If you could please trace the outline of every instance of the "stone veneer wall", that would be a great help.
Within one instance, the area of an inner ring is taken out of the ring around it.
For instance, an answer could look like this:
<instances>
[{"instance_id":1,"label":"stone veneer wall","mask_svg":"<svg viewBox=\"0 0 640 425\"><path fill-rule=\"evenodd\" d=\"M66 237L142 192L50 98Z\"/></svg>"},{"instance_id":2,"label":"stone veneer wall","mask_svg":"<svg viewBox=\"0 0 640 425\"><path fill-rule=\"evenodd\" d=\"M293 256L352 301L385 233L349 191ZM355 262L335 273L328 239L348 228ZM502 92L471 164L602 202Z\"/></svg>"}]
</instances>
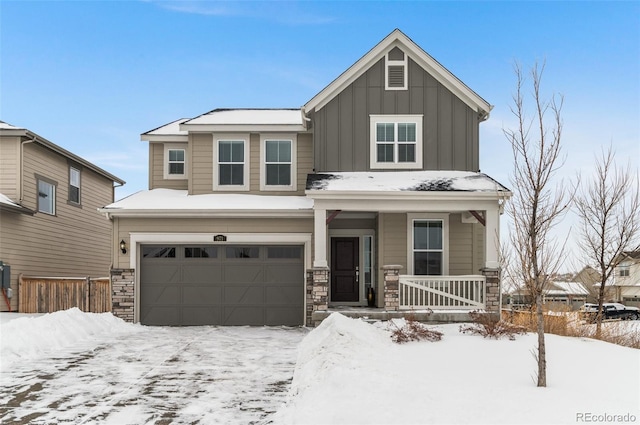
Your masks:
<instances>
[{"instance_id":1,"label":"stone veneer wall","mask_svg":"<svg viewBox=\"0 0 640 425\"><path fill-rule=\"evenodd\" d=\"M134 313L135 287L135 269L111 269L112 306L112 314L124 320L124 321L133 323L135 319Z\"/></svg>"},{"instance_id":2,"label":"stone veneer wall","mask_svg":"<svg viewBox=\"0 0 640 425\"><path fill-rule=\"evenodd\" d=\"M386 265L382 267L384 278L384 308L388 311L395 311L399 310L399 276L402 266L398 265Z\"/></svg>"},{"instance_id":3,"label":"stone veneer wall","mask_svg":"<svg viewBox=\"0 0 640 425\"><path fill-rule=\"evenodd\" d=\"M317 326L321 321L313 321L313 312L318 311L324 311L328 310L328 296L329 274L329 268L313 268L308 270L307 269L306 296L306 326Z\"/></svg>"},{"instance_id":4,"label":"stone veneer wall","mask_svg":"<svg viewBox=\"0 0 640 425\"><path fill-rule=\"evenodd\" d=\"M486 280L486 289L485 310L490 313L500 314L501 305L500 304L500 269L494 268L483 268L481 270Z\"/></svg>"}]
</instances>

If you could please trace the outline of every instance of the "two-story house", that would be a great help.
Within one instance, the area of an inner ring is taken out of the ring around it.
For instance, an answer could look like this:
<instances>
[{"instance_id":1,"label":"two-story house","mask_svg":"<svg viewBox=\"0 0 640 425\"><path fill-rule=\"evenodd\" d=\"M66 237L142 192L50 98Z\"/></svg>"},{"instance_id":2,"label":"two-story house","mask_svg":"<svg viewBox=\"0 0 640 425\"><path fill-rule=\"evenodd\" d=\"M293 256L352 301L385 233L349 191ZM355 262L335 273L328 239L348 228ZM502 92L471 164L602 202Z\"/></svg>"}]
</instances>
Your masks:
<instances>
[{"instance_id":1,"label":"two-story house","mask_svg":"<svg viewBox=\"0 0 640 425\"><path fill-rule=\"evenodd\" d=\"M640 251L628 251L622 253L622 258L614 272L612 291L614 292L613 299L620 302L630 305L640 307Z\"/></svg>"},{"instance_id":2,"label":"two-story house","mask_svg":"<svg viewBox=\"0 0 640 425\"><path fill-rule=\"evenodd\" d=\"M196 117L181 119L142 134L141 139L149 143L149 188L101 209L114 223L113 246L115 261L112 276L114 314L144 324L173 325L219 324L286 325L315 324L333 309L355 310L371 305L384 317L405 310L459 311L477 309L498 310L500 301L498 250L500 214L510 191L479 170L479 125L488 118L491 106L399 30L395 30L299 109L216 109Z\"/></svg>"},{"instance_id":3,"label":"two-story house","mask_svg":"<svg viewBox=\"0 0 640 425\"><path fill-rule=\"evenodd\" d=\"M14 126L0 121L0 258L3 282L0 311L18 310L19 297L17 280L19 275L58 277L108 277L111 264L111 223L98 212L98 208L114 201L114 185L123 185L124 181L102 169L27 129Z\"/></svg>"}]
</instances>

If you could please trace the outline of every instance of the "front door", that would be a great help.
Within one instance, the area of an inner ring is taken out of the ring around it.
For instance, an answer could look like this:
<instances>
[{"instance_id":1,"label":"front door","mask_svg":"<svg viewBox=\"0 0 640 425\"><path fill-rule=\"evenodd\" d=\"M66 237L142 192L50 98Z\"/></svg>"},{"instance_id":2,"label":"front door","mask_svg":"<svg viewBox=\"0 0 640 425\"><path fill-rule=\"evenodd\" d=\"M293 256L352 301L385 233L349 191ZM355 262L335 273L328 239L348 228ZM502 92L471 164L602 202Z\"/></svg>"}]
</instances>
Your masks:
<instances>
[{"instance_id":1,"label":"front door","mask_svg":"<svg viewBox=\"0 0 640 425\"><path fill-rule=\"evenodd\" d=\"M331 240L331 301L336 302L359 302L359 237L333 237Z\"/></svg>"}]
</instances>

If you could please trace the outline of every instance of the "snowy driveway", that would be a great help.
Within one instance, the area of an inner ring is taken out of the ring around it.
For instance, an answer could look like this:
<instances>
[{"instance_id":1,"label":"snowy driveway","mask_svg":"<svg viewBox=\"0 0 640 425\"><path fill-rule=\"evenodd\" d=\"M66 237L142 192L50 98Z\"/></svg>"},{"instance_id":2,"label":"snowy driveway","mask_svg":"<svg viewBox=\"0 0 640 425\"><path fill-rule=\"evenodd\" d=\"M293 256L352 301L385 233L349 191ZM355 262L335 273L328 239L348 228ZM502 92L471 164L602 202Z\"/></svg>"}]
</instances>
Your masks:
<instances>
[{"instance_id":1,"label":"snowy driveway","mask_svg":"<svg viewBox=\"0 0 640 425\"><path fill-rule=\"evenodd\" d=\"M161 327L141 327L138 332L123 335L107 334L98 341L80 342L50 357L18 362L11 368L2 372L0 394L0 424L41 424L62 423L85 424L235 424L268 423L270 414L279 408L286 396L295 366L297 345L306 334L307 330L296 328L203 327L172 328Z\"/></svg>"}]
</instances>

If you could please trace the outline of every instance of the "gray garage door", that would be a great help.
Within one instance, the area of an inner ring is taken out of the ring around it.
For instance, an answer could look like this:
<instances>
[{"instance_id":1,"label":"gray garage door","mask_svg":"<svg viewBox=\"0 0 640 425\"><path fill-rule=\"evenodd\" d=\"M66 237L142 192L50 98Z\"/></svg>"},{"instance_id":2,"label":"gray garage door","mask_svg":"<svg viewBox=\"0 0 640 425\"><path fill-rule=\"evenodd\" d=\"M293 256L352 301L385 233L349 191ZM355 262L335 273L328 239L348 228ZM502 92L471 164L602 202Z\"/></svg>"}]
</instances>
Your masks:
<instances>
[{"instance_id":1,"label":"gray garage door","mask_svg":"<svg viewBox=\"0 0 640 425\"><path fill-rule=\"evenodd\" d=\"M303 246L169 245L143 245L141 249L140 292L140 322L147 325L302 325L304 312L304 266Z\"/></svg>"}]
</instances>

